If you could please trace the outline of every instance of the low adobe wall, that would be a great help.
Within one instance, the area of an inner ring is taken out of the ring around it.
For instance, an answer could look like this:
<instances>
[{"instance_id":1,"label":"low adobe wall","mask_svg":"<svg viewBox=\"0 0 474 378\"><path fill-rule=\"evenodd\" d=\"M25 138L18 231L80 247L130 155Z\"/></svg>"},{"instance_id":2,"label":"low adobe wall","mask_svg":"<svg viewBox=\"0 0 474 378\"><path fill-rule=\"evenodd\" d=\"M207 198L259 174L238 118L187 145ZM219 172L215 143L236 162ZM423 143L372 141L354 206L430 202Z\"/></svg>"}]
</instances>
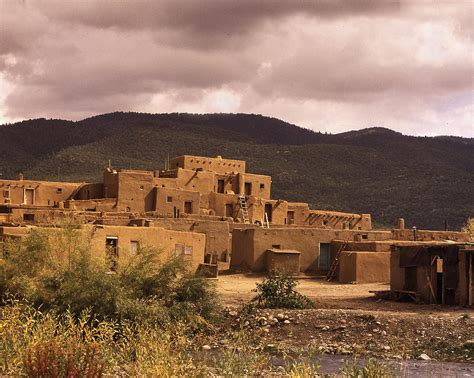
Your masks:
<instances>
[{"instance_id":1,"label":"low adobe wall","mask_svg":"<svg viewBox=\"0 0 474 378\"><path fill-rule=\"evenodd\" d=\"M251 229L234 229L232 236L232 249L231 268L259 272L265 271L266 267L266 250L274 248L289 249L301 252L300 262L301 272L316 272L320 271L319 266L320 246L323 242L329 244L334 240L353 240L362 233L365 235L367 241L384 240L391 238L391 231L372 231L338 230L307 228L298 228L290 227L288 228L273 228L267 229L263 228Z\"/></svg>"},{"instance_id":2,"label":"low adobe wall","mask_svg":"<svg viewBox=\"0 0 474 378\"><path fill-rule=\"evenodd\" d=\"M340 254L339 277L339 281L343 283L355 282L358 283L386 283L390 281L390 252L376 252L370 251L366 252L362 251L345 251Z\"/></svg>"}]
</instances>

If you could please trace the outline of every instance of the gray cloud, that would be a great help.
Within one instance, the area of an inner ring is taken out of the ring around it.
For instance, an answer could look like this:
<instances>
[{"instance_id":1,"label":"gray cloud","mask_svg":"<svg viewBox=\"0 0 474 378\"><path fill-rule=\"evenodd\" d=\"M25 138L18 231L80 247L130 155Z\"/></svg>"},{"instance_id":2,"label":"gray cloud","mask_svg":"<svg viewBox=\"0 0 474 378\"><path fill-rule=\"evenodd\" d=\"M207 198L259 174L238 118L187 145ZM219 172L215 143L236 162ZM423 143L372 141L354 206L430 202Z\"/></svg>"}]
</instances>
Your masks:
<instances>
[{"instance_id":1,"label":"gray cloud","mask_svg":"<svg viewBox=\"0 0 474 378\"><path fill-rule=\"evenodd\" d=\"M276 1L164 1L120 1L72 2L52 1L0 1L0 88L6 92L0 99L0 118L7 120L42 116L78 119L98 113L118 110L211 112L216 111L261 112L316 129L339 131L376 124L395 128L408 133L436 133L472 135L472 58L472 4L455 2L370 1L366 0Z\"/></svg>"}]
</instances>

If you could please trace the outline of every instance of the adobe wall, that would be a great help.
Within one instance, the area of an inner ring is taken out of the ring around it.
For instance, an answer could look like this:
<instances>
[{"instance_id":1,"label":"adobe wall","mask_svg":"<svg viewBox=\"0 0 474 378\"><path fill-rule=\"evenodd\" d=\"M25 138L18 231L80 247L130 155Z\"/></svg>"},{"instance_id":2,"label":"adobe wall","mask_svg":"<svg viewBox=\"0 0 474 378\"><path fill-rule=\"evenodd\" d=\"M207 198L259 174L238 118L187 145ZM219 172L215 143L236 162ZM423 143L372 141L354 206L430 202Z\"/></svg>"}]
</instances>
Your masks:
<instances>
[{"instance_id":1,"label":"adobe wall","mask_svg":"<svg viewBox=\"0 0 474 378\"><path fill-rule=\"evenodd\" d=\"M228 261L231 251L231 236L229 233L229 223L226 221L201 220L181 218L177 219L163 218L153 219L152 226L160 227L173 230L202 233L206 235L206 254L217 254L219 261Z\"/></svg>"},{"instance_id":2,"label":"adobe wall","mask_svg":"<svg viewBox=\"0 0 474 378\"><path fill-rule=\"evenodd\" d=\"M340 257L339 273L338 277L340 282L345 283L353 282L360 283L386 283L390 282L390 252L376 252L370 251L366 252L362 251L342 251Z\"/></svg>"},{"instance_id":3,"label":"adobe wall","mask_svg":"<svg viewBox=\"0 0 474 378\"><path fill-rule=\"evenodd\" d=\"M139 171L122 171L117 172L118 180L118 186L117 205L118 211L135 212L144 212L154 210L155 202L155 194L153 182L153 172Z\"/></svg>"},{"instance_id":4,"label":"adobe wall","mask_svg":"<svg viewBox=\"0 0 474 378\"><path fill-rule=\"evenodd\" d=\"M250 270L260 272L265 270L265 253L267 249L277 246L282 249L291 249L301 252L300 263L302 272L312 272L319 271L319 265L320 243L330 243L334 240L354 240L355 236L361 233L360 231L348 230L339 230L296 228L272 228L268 229L260 228L243 230L241 229L234 229L232 236L232 252L231 267L248 266ZM392 234L388 231L365 231L368 240L388 240Z\"/></svg>"},{"instance_id":5,"label":"adobe wall","mask_svg":"<svg viewBox=\"0 0 474 378\"><path fill-rule=\"evenodd\" d=\"M199 192L187 190L168 188L164 188L156 187L155 190L156 191L155 198L156 201L153 209L160 214L166 216L175 216L178 210L180 214L184 213L188 213L185 208L185 202L191 202L191 211L189 214L200 214L200 196Z\"/></svg>"},{"instance_id":6,"label":"adobe wall","mask_svg":"<svg viewBox=\"0 0 474 378\"><path fill-rule=\"evenodd\" d=\"M469 242L469 235L467 232L445 231L418 230L417 230L416 235L416 241L442 241L449 240L459 242ZM392 229L392 238L395 240L402 240L413 241L413 231L409 229Z\"/></svg>"},{"instance_id":7,"label":"adobe wall","mask_svg":"<svg viewBox=\"0 0 474 378\"><path fill-rule=\"evenodd\" d=\"M118 237L118 247L119 261L121 256L130 256L131 252L131 241L138 241L141 247L151 247L159 249L163 254L163 259L176 256L176 252L177 244L192 247L192 254L181 257L189 262L191 271L196 271L199 265L204 262L205 239L205 235L199 233L175 231L163 229L156 227L103 226L101 227L87 226L94 228L92 243L93 252L99 255L106 256L106 249L105 242L107 237Z\"/></svg>"},{"instance_id":8,"label":"adobe wall","mask_svg":"<svg viewBox=\"0 0 474 378\"><path fill-rule=\"evenodd\" d=\"M102 183L89 183L81 186L74 196L73 200L81 200L102 199L104 196L104 184Z\"/></svg>"},{"instance_id":9,"label":"adobe wall","mask_svg":"<svg viewBox=\"0 0 474 378\"><path fill-rule=\"evenodd\" d=\"M266 271L271 272L282 272L288 274L299 274L300 270L300 255L296 253L273 253L270 251L266 251Z\"/></svg>"},{"instance_id":10,"label":"adobe wall","mask_svg":"<svg viewBox=\"0 0 474 378\"><path fill-rule=\"evenodd\" d=\"M202 169L208 171L212 171L221 174L225 174L234 172L239 173L244 173L246 168L246 162L241 160L228 159L224 159L220 157L212 158L187 155L181 155L183 156L176 157L170 160L170 168L172 169L176 168L193 169Z\"/></svg>"},{"instance_id":11,"label":"adobe wall","mask_svg":"<svg viewBox=\"0 0 474 378\"><path fill-rule=\"evenodd\" d=\"M65 208L76 211L82 211L103 212L113 212L117 205L117 200L113 198L104 198L102 199L78 200L70 200L65 202Z\"/></svg>"},{"instance_id":12,"label":"adobe wall","mask_svg":"<svg viewBox=\"0 0 474 378\"><path fill-rule=\"evenodd\" d=\"M293 224L298 226L302 225L306 225L321 228L341 229L368 230L372 230L371 218L370 214L361 214L347 213L331 211L311 210L307 203L302 203L288 202L288 212L293 212L293 222L289 221L292 217L288 213L288 224Z\"/></svg>"},{"instance_id":13,"label":"adobe wall","mask_svg":"<svg viewBox=\"0 0 474 378\"><path fill-rule=\"evenodd\" d=\"M239 184L241 185L238 193L244 195L249 195L257 197L264 199L270 199L271 193L271 186L272 180L270 176L254 174L246 173L239 173ZM250 184L250 192L245 190L245 184Z\"/></svg>"},{"instance_id":14,"label":"adobe wall","mask_svg":"<svg viewBox=\"0 0 474 378\"><path fill-rule=\"evenodd\" d=\"M69 199L82 184L83 183L54 182L25 180L0 180L0 204L26 204L25 190L32 190L33 196L33 201L32 205L41 206L58 206L59 203Z\"/></svg>"},{"instance_id":15,"label":"adobe wall","mask_svg":"<svg viewBox=\"0 0 474 378\"><path fill-rule=\"evenodd\" d=\"M153 184L158 187L163 188L172 188L188 190L194 190L199 192L202 194L208 194L213 191L216 184L215 179L215 175L213 172L203 171L196 171L179 168L176 170L171 172L167 171L160 172L160 176L153 179Z\"/></svg>"}]
</instances>

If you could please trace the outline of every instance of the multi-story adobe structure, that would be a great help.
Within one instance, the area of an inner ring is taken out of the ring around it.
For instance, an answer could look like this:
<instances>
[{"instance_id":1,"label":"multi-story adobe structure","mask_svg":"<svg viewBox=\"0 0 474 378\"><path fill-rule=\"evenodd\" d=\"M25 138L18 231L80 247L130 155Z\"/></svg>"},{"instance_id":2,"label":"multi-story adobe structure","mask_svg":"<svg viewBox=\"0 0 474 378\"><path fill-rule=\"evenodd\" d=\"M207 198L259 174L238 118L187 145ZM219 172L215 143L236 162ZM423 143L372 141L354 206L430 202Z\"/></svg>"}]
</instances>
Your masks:
<instances>
[{"instance_id":1,"label":"multi-story adobe structure","mask_svg":"<svg viewBox=\"0 0 474 378\"><path fill-rule=\"evenodd\" d=\"M308 203L297 203L271 198L271 176L247 173L245 161L184 155L170 160L163 170L149 171L114 169L110 166L104 170L102 183L72 183L26 180L20 175L19 180L0 180L0 225L0 237L21 233L22 226L50 224L64 217L74 218L78 223L88 223L110 230L107 234L98 233L104 240L97 245L115 244L119 251L133 249L135 244L156 244L180 254L193 250L193 266L203 263L228 262L234 270L264 271L270 269L279 269L316 274L330 273L344 282L388 282L390 278L390 248L395 242L413 240L412 230L406 230L402 220L393 230L373 230L370 214L357 214L309 209ZM447 231L420 231L416 234L417 241L448 240L467 243L469 237L467 233ZM202 236L205 242L190 243L196 233ZM169 232L173 243L160 243L166 236ZM153 237L160 232L160 238ZM147 231L140 231L147 226Z\"/></svg>"}]
</instances>

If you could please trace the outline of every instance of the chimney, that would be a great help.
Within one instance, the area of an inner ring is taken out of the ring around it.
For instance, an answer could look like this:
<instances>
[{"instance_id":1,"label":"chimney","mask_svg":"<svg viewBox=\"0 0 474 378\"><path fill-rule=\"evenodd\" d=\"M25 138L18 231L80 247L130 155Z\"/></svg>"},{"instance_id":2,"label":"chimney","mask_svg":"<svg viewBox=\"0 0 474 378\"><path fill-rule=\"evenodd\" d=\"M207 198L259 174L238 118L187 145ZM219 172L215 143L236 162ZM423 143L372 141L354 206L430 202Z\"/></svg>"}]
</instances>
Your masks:
<instances>
[{"instance_id":1,"label":"chimney","mask_svg":"<svg viewBox=\"0 0 474 378\"><path fill-rule=\"evenodd\" d=\"M405 222L404 218L399 218L398 221L398 229L403 230L405 229Z\"/></svg>"}]
</instances>

